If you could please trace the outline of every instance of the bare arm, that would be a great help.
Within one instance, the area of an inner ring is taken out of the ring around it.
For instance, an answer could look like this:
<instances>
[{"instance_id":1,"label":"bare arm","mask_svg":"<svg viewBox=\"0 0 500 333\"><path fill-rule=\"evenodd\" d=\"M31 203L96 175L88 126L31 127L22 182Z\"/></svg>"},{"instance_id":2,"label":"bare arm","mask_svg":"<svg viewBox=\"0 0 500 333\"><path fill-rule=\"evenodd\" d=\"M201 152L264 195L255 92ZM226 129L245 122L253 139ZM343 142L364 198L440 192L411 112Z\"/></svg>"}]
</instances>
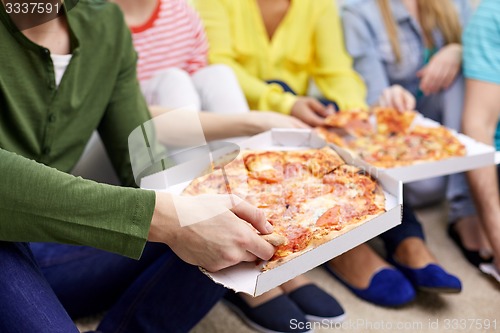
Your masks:
<instances>
[{"instance_id":1,"label":"bare arm","mask_svg":"<svg viewBox=\"0 0 500 333\"><path fill-rule=\"evenodd\" d=\"M207 141L218 140L234 137L243 136L250 136L275 128L305 128L309 127L295 117L280 114L273 112L252 112L254 111L245 114L231 115L225 115L207 112L199 112L199 118L205 137ZM160 138L164 143L168 143L172 141L171 137L177 137L177 133L172 133L173 128L169 126L170 133L164 133L160 127L158 130ZM167 109L155 106L151 106L150 111L153 117L159 116L169 111ZM182 136L189 136L189 126L185 126L181 123L174 129L179 131Z\"/></svg>"},{"instance_id":2,"label":"bare arm","mask_svg":"<svg viewBox=\"0 0 500 333\"><path fill-rule=\"evenodd\" d=\"M464 112L463 119L463 130L465 134L481 142L492 145L496 127L500 116L500 85L468 79L466 82L466 91ZM468 178L480 219L484 226L486 233L493 248L497 269L500 269L500 197L499 193L497 172L495 166L491 166L485 168L474 170L468 173Z\"/></svg>"}]
</instances>

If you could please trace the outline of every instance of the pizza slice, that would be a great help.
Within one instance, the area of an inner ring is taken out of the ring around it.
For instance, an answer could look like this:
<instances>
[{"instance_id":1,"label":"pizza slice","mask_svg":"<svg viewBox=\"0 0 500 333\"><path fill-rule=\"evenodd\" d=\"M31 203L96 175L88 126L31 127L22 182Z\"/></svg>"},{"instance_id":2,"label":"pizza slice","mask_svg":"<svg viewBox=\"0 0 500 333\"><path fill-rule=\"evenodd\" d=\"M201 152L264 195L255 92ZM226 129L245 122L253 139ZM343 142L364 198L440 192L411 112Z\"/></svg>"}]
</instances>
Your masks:
<instances>
[{"instance_id":1,"label":"pizza slice","mask_svg":"<svg viewBox=\"0 0 500 333\"><path fill-rule=\"evenodd\" d=\"M285 161L282 153L270 151L264 152L253 152L246 154L243 158L244 164L249 172L249 176L257 180L269 183L277 183L282 181L284 177L284 167Z\"/></svg>"},{"instance_id":2,"label":"pizza slice","mask_svg":"<svg viewBox=\"0 0 500 333\"><path fill-rule=\"evenodd\" d=\"M333 114L329 116L325 119L325 125L329 127L338 128L342 129L349 135L356 137L369 135L373 133L373 127L369 120L370 114L365 111L360 110L358 111L340 111Z\"/></svg>"},{"instance_id":3,"label":"pizza slice","mask_svg":"<svg viewBox=\"0 0 500 333\"><path fill-rule=\"evenodd\" d=\"M417 114L415 111L407 111L401 112L393 108L383 108L379 107L374 109L373 112L376 118L377 128L377 133L385 135L394 135L405 134L410 128Z\"/></svg>"}]
</instances>

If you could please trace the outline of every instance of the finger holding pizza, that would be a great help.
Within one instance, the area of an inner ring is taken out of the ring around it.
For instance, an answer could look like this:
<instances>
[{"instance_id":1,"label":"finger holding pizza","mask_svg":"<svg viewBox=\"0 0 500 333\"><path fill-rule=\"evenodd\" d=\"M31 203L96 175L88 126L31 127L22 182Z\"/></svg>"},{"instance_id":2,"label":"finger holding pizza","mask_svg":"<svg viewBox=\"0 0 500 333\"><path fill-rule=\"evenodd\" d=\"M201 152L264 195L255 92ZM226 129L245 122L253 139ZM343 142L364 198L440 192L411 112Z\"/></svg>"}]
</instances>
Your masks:
<instances>
[{"instance_id":1,"label":"finger holding pizza","mask_svg":"<svg viewBox=\"0 0 500 333\"><path fill-rule=\"evenodd\" d=\"M275 249L272 245L260 237L256 231L262 234L269 234L273 229L260 210L235 196L230 200L226 195L215 195L179 198L167 193L156 192L156 205L148 238L149 241L166 243L183 260L191 264L200 266L208 271L213 272L232 266L241 262L250 262L259 259L268 260L273 256ZM237 202L233 208L231 202ZM205 218L199 219L204 214Z\"/></svg>"},{"instance_id":2,"label":"finger holding pizza","mask_svg":"<svg viewBox=\"0 0 500 333\"><path fill-rule=\"evenodd\" d=\"M394 108L401 112L409 110L414 110L416 106L416 100L414 96L406 89L399 85L393 85L385 89L384 89L378 101L374 106L375 107L379 106L386 108Z\"/></svg>"}]
</instances>

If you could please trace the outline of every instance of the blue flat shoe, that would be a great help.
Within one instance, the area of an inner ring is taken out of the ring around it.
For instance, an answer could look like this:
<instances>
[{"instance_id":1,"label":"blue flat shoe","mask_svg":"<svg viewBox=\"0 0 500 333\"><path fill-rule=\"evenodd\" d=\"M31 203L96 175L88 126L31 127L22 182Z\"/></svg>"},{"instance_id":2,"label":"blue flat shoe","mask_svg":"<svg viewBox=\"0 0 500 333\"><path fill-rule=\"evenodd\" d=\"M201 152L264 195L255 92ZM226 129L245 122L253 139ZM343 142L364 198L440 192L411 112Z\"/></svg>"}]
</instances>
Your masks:
<instances>
[{"instance_id":1,"label":"blue flat shoe","mask_svg":"<svg viewBox=\"0 0 500 333\"><path fill-rule=\"evenodd\" d=\"M401 264L391 257L389 261L396 267L409 279L416 289L427 292L444 293L460 293L462 288L461 282L457 277L446 272L443 268L436 264L430 264L422 268L415 269Z\"/></svg>"},{"instance_id":2,"label":"blue flat shoe","mask_svg":"<svg viewBox=\"0 0 500 333\"><path fill-rule=\"evenodd\" d=\"M396 307L404 305L412 301L416 297L416 292L411 284L402 273L397 270L390 268L385 268L375 273L371 279L369 286L365 289L361 289L354 287L337 275L329 265L326 264L322 266L334 277L350 290L358 297L364 300L377 305L391 307Z\"/></svg>"},{"instance_id":3,"label":"blue flat shoe","mask_svg":"<svg viewBox=\"0 0 500 333\"><path fill-rule=\"evenodd\" d=\"M327 293L317 286L313 284L307 284L289 293L288 296L302 311L307 319L312 322L323 322L324 319L334 323L341 322L345 319L345 314L344 310L334 297Z\"/></svg>"},{"instance_id":4,"label":"blue flat shoe","mask_svg":"<svg viewBox=\"0 0 500 333\"><path fill-rule=\"evenodd\" d=\"M236 293L229 291L224 298L224 303L243 319L245 323L259 332L266 333L311 333L310 324L304 314L292 300L285 294L276 297L256 307L251 307L240 297Z\"/></svg>"}]
</instances>

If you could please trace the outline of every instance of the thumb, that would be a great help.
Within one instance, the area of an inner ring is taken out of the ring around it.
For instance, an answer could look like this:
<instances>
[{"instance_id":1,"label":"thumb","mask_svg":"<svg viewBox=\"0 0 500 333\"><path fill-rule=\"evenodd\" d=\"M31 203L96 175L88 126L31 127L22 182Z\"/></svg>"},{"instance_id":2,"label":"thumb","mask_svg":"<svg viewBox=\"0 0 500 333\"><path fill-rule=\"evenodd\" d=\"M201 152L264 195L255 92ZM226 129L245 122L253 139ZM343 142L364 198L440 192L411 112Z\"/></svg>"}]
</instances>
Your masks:
<instances>
[{"instance_id":1,"label":"thumb","mask_svg":"<svg viewBox=\"0 0 500 333\"><path fill-rule=\"evenodd\" d=\"M327 108L326 106L327 115L331 115L335 113L335 109L333 105L334 104L328 104Z\"/></svg>"},{"instance_id":2,"label":"thumb","mask_svg":"<svg viewBox=\"0 0 500 333\"><path fill-rule=\"evenodd\" d=\"M416 106L416 100L414 96L411 93L407 92L406 91L405 98L405 109L408 110L415 110Z\"/></svg>"}]
</instances>

